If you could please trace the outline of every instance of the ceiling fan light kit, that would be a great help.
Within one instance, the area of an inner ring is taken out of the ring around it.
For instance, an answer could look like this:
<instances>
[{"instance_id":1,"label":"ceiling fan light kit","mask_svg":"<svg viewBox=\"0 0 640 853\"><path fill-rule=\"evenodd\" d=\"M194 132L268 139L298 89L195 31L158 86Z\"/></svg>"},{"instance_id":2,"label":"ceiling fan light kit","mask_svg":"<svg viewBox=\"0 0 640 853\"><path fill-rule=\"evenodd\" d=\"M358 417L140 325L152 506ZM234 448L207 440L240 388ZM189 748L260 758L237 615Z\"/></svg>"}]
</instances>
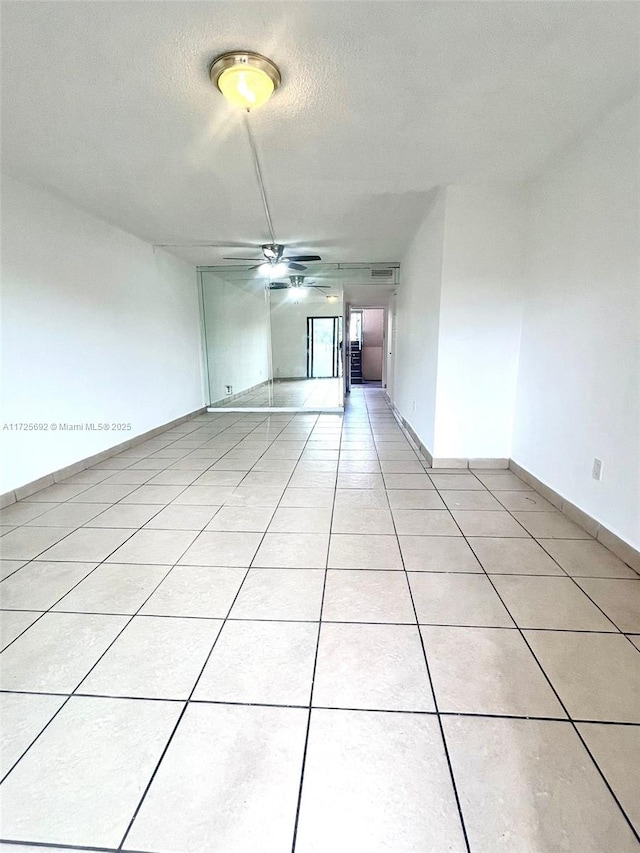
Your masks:
<instances>
[{"instance_id":1,"label":"ceiling fan light kit","mask_svg":"<svg viewBox=\"0 0 640 853\"><path fill-rule=\"evenodd\" d=\"M303 275L289 275L289 282L280 281L278 282L271 281L267 288L269 290L289 290L291 296L294 292L298 292L302 295L306 295L307 290L321 290L330 289L330 286L313 284L313 279L308 279Z\"/></svg>"},{"instance_id":2,"label":"ceiling fan light kit","mask_svg":"<svg viewBox=\"0 0 640 853\"><path fill-rule=\"evenodd\" d=\"M250 270L256 270L262 274L275 278L280 277L286 274L288 270L303 271L307 269L300 261L320 261L321 257L317 255L304 255L284 256L285 246L282 244L277 244L266 244L261 247L263 252L264 260L257 258L240 258L224 257L223 260L250 261L261 261L256 266L250 267Z\"/></svg>"},{"instance_id":3,"label":"ceiling fan light kit","mask_svg":"<svg viewBox=\"0 0 640 853\"><path fill-rule=\"evenodd\" d=\"M274 263L269 261L258 266L258 271L272 279L280 277L286 274L290 266L285 262L278 262Z\"/></svg>"},{"instance_id":4,"label":"ceiling fan light kit","mask_svg":"<svg viewBox=\"0 0 640 853\"><path fill-rule=\"evenodd\" d=\"M252 51L231 51L216 57L210 66L209 72L212 82L230 103L248 111L261 106L268 101L281 82L281 76L278 67L268 58Z\"/></svg>"}]
</instances>

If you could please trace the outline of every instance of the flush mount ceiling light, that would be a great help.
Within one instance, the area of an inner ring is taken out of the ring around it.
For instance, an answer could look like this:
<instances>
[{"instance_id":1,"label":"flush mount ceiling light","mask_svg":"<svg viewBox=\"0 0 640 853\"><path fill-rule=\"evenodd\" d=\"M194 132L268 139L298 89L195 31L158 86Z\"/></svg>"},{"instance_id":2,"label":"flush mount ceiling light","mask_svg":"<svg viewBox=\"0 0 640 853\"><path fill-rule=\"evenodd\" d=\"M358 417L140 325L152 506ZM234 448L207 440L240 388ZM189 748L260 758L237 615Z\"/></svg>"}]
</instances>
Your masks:
<instances>
[{"instance_id":1,"label":"flush mount ceiling light","mask_svg":"<svg viewBox=\"0 0 640 853\"><path fill-rule=\"evenodd\" d=\"M262 55L249 51L233 51L221 55L212 62L209 71L211 80L229 102L246 110L254 109L266 103L281 83L280 71L272 61Z\"/></svg>"}]
</instances>

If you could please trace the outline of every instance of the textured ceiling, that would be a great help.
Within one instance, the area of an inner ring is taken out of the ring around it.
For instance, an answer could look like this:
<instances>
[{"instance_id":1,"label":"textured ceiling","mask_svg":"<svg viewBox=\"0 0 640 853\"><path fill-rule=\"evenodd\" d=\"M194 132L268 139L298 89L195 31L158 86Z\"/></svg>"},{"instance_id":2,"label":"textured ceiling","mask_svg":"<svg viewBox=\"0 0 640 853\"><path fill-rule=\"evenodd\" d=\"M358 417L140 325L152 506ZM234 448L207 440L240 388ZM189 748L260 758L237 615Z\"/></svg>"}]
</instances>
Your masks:
<instances>
[{"instance_id":1,"label":"textured ceiling","mask_svg":"<svg viewBox=\"0 0 640 853\"><path fill-rule=\"evenodd\" d=\"M278 240L320 253L327 261L398 261L425 210L428 189L443 183L523 180L533 175L553 152L570 141L637 80L638 4L610 2L382 2L233 2L3 2L3 170L32 184L50 188L80 206L153 243L268 241L246 137L239 118L211 86L206 69L213 55L239 46L267 54L282 68L283 84L270 103L251 117L261 156ZM213 264L234 251L223 248L175 252L196 263Z\"/></svg>"}]
</instances>

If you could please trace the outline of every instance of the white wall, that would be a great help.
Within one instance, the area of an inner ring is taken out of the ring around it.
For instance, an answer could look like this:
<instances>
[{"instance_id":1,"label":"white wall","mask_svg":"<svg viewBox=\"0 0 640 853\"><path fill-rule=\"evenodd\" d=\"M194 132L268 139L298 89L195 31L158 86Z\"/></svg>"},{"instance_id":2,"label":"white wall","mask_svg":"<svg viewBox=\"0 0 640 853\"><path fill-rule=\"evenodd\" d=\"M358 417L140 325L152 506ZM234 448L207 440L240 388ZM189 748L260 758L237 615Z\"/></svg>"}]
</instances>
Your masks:
<instances>
[{"instance_id":1,"label":"white wall","mask_svg":"<svg viewBox=\"0 0 640 853\"><path fill-rule=\"evenodd\" d=\"M396 302L397 298L394 293L389 300L387 312L386 351L383 360L383 386L386 386L387 392L390 398L394 400L394 388L395 370L394 365L395 359L396 337L396 315L397 311Z\"/></svg>"},{"instance_id":2,"label":"white wall","mask_svg":"<svg viewBox=\"0 0 640 853\"><path fill-rule=\"evenodd\" d=\"M269 310L264 288L261 283L233 282L221 279L211 272L205 271L202 276L206 342L209 375L210 401L214 403L225 398L225 385L231 385L235 395L270 379L269 352Z\"/></svg>"},{"instance_id":3,"label":"white wall","mask_svg":"<svg viewBox=\"0 0 640 853\"><path fill-rule=\"evenodd\" d=\"M524 315L512 457L515 461L633 545L640 546L639 328L640 324L638 261L638 99L618 107L574 146L531 186L531 220L528 252L530 268ZM603 477L599 483L591 477L594 456L603 460Z\"/></svg>"},{"instance_id":4,"label":"white wall","mask_svg":"<svg viewBox=\"0 0 640 853\"><path fill-rule=\"evenodd\" d=\"M529 187L441 188L402 262L396 321L397 335L393 400L435 458L509 457L630 544L640 548L640 286L638 228L638 97L617 106L551 162ZM604 461L602 481L591 479L594 456Z\"/></svg>"},{"instance_id":5,"label":"white wall","mask_svg":"<svg viewBox=\"0 0 640 853\"><path fill-rule=\"evenodd\" d=\"M431 197L429 209L401 263L400 282L396 299L396 321L393 390L393 402L427 448L432 450L435 433L435 416L442 261L446 191L438 189Z\"/></svg>"},{"instance_id":6,"label":"white wall","mask_svg":"<svg viewBox=\"0 0 640 853\"><path fill-rule=\"evenodd\" d=\"M521 329L525 223L525 196L518 187L483 187L449 186L446 192L446 203L440 311L435 437L432 447L433 456L441 458L508 458L510 454L513 410L515 396Z\"/></svg>"},{"instance_id":7,"label":"white wall","mask_svg":"<svg viewBox=\"0 0 640 853\"><path fill-rule=\"evenodd\" d=\"M45 192L27 186L6 176L2 179L2 308L3 422L74 423L80 422L131 423L132 431L120 432L3 432L2 492L8 491L103 450L203 406L198 303L195 268L87 214Z\"/></svg>"},{"instance_id":8,"label":"white wall","mask_svg":"<svg viewBox=\"0 0 640 853\"><path fill-rule=\"evenodd\" d=\"M271 334L273 375L276 380L280 378L307 378L307 318L311 316L343 316L343 301L330 302L323 298L321 302L309 295L296 302L291 298L291 291L271 291Z\"/></svg>"},{"instance_id":9,"label":"white wall","mask_svg":"<svg viewBox=\"0 0 640 853\"><path fill-rule=\"evenodd\" d=\"M503 458L510 456L513 407L517 373L522 306L523 237L526 220L524 195L519 188L497 186L481 188L456 186L439 189L402 263L396 305L396 349L393 400L433 456L440 459Z\"/></svg>"}]
</instances>

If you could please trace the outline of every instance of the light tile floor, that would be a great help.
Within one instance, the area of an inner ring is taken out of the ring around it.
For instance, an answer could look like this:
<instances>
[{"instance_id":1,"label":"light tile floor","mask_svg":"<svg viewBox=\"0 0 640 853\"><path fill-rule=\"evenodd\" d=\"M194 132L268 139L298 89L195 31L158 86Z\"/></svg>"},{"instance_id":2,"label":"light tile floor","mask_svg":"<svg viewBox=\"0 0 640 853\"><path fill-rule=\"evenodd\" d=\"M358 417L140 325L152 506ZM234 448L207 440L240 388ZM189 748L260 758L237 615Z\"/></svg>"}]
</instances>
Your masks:
<instances>
[{"instance_id":1,"label":"light tile floor","mask_svg":"<svg viewBox=\"0 0 640 853\"><path fill-rule=\"evenodd\" d=\"M640 850L640 577L507 471L428 472L377 390L354 389L344 414L205 414L1 511L2 537L1 773L3 851L57 849L183 853L442 853L452 851L523 853L625 853Z\"/></svg>"},{"instance_id":2,"label":"light tile floor","mask_svg":"<svg viewBox=\"0 0 640 853\"><path fill-rule=\"evenodd\" d=\"M229 401L221 400L214 404L216 408L295 407L314 408L335 408L343 406L343 378L331 378L311 379L303 378L292 380L281 380L263 385L256 389L239 394Z\"/></svg>"}]
</instances>

